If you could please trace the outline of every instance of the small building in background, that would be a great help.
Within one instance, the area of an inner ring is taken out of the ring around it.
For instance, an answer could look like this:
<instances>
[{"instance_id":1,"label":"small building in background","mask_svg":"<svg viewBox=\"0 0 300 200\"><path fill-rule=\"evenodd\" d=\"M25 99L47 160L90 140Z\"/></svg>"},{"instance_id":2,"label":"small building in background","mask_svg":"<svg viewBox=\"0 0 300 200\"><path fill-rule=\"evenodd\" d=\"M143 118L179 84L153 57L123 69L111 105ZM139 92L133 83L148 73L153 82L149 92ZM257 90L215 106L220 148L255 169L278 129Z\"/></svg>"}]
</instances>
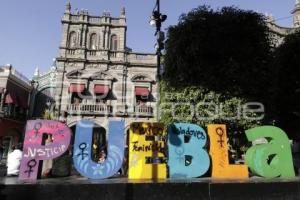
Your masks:
<instances>
[{"instance_id":1,"label":"small building in background","mask_svg":"<svg viewBox=\"0 0 300 200\"><path fill-rule=\"evenodd\" d=\"M30 96L32 89L31 82L14 68L10 65L0 67L0 144L2 144L3 149L0 156L1 160L5 160L9 151L11 150L12 146L23 140L24 129L28 116L29 104L30 100Z\"/></svg>"},{"instance_id":2,"label":"small building in background","mask_svg":"<svg viewBox=\"0 0 300 200\"><path fill-rule=\"evenodd\" d=\"M57 74L56 61L57 60L53 59L53 63L50 70L48 72L41 74L38 67L36 68L32 81L33 90L31 96L29 115L31 119L40 119L44 118L48 119L55 118L54 114L55 106L55 94L56 80ZM54 115L52 116L50 118L50 115ZM48 112L48 117L47 115Z\"/></svg>"}]
</instances>

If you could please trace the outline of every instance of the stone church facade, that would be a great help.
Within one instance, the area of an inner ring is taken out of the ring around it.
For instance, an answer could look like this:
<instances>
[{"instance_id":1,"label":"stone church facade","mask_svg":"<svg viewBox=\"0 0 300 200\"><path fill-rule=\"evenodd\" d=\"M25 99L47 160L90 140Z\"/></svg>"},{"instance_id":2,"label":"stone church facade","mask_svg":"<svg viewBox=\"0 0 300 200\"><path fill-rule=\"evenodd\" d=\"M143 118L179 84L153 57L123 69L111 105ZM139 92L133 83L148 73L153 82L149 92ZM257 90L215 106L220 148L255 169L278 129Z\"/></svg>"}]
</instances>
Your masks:
<instances>
[{"instance_id":1,"label":"stone church facade","mask_svg":"<svg viewBox=\"0 0 300 200\"><path fill-rule=\"evenodd\" d=\"M156 122L156 102L157 98L156 71L156 54L133 53L131 49L126 46L126 33L127 29L125 8L122 9L119 17L112 17L109 12L104 12L102 16L92 16L85 10L75 13L71 13L71 5L67 3L62 21L62 32L61 43L59 49L59 55L56 59L56 66L55 107L58 117L61 121L65 121L68 126L74 129L75 124L82 119L88 119L93 121L107 132L108 122L111 119L120 119L124 120L127 128L131 122L135 121L152 122Z\"/></svg>"},{"instance_id":2,"label":"stone church facade","mask_svg":"<svg viewBox=\"0 0 300 200\"><path fill-rule=\"evenodd\" d=\"M272 37L274 42L274 46L277 46L281 44L286 36L290 34L295 32L300 26L300 1L298 0L296 0L295 6L291 13L293 16L293 27L283 27L276 24L276 21L272 15L267 15L267 20L268 26L271 32L271 37Z\"/></svg>"},{"instance_id":3,"label":"stone church facade","mask_svg":"<svg viewBox=\"0 0 300 200\"><path fill-rule=\"evenodd\" d=\"M100 126L107 130L108 119L121 119L125 121L127 127L133 121L145 121L156 122L157 106L156 64L157 59L155 54L134 53L131 49L126 46L126 32L127 30L125 9L122 9L119 17L112 17L109 12L105 12L100 16L92 16L86 10L82 10L76 13L71 12L71 5L67 3L62 21L62 33L58 56L55 61L49 73L41 75L37 72L33 78L34 84L34 91L31 98L36 100L31 111L33 118L39 118L44 110L51 107L56 113L54 117L62 121L66 122L69 127L73 127L80 119L90 119ZM278 25L272 16L268 15L267 18L268 25L272 33L274 40L274 46L278 46L282 43L285 36L296 31L300 26L300 2L297 0L294 8L292 11L294 24L293 27L282 27ZM38 102L42 106L36 106ZM36 112L37 108L42 111ZM45 106L46 102L51 104Z\"/></svg>"}]
</instances>

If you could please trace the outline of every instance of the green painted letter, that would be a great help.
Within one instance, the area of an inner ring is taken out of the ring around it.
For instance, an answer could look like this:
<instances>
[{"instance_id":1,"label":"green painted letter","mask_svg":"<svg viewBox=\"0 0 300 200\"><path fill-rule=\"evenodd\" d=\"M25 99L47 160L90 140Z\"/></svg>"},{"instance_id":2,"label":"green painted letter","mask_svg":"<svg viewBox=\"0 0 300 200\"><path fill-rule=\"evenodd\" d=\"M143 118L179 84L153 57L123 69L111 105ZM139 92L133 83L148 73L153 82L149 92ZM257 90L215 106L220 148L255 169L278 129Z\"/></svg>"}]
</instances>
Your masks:
<instances>
[{"instance_id":1,"label":"green painted letter","mask_svg":"<svg viewBox=\"0 0 300 200\"><path fill-rule=\"evenodd\" d=\"M246 135L249 141L253 141L257 139L263 138L267 139L268 143L266 144L259 144L252 147L247 151L246 156L246 163L254 174L264 177L270 177L268 178L277 177L294 177L295 175L293 164L291 149L288 137L284 131L276 127L272 126L263 126L261 127L254 128L246 131Z\"/></svg>"}]
</instances>

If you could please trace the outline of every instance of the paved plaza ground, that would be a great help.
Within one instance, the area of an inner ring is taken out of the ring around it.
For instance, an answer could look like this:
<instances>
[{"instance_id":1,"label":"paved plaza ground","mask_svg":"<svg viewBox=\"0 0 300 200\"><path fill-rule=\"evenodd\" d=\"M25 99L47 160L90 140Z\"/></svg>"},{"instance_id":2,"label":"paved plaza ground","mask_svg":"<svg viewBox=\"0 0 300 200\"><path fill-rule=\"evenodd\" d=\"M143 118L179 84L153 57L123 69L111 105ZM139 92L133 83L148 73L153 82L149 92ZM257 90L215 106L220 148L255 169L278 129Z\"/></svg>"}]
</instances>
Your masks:
<instances>
[{"instance_id":1,"label":"paved plaza ground","mask_svg":"<svg viewBox=\"0 0 300 200\"><path fill-rule=\"evenodd\" d=\"M37 199L61 199L65 200L70 199L83 199L91 200L96 199L101 200L105 199L112 200L146 200L150 199L161 200L171 200L187 199L191 200L195 199L199 200L204 199L256 199L300 199L300 177L290 178L278 178L270 179L255 177L242 180L237 180L204 178L186 179L146 180L129 180L126 178L113 178L102 180L92 180L79 176L73 176L64 178L55 178L43 179L32 182L26 182L20 181L15 177L9 177L1 178L0 183L0 199L26 199L30 200Z\"/></svg>"}]
</instances>

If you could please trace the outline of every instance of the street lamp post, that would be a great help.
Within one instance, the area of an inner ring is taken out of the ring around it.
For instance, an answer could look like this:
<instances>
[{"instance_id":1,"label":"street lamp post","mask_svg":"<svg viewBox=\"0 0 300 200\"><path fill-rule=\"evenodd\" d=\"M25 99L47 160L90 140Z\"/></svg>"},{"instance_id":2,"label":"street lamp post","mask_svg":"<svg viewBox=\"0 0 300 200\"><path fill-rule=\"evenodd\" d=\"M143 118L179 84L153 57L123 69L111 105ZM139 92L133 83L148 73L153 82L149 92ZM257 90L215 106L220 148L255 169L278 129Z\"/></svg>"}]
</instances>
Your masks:
<instances>
[{"instance_id":1,"label":"street lamp post","mask_svg":"<svg viewBox=\"0 0 300 200\"><path fill-rule=\"evenodd\" d=\"M164 48L165 33L162 31L161 30L162 22L163 22L167 19L167 15L164 15L160 13L160 0L156 0L156 4L154 9L153 10L151 18L150 23L151 26L155 26L156 28L155 36L157 37L157 42L155 46L156 50L157 60L157 70L156 74L157 90L157 120L159 121L160 118L159 113L160 92L160 78L161 58L161 52Z\"/></svg>"},{"instance_id":2,"label":"street lamp post","mask_svg":"<svg viewBox=\"0 0 300 200\"><path fill-rule=\"evenodd\" d=\"M48 119L51 119L51 109L52 103L50 99L48 99L46 103L47 108L47 112L48 112L46 116L44 116Z\"/></svg>"}]
</instances>

